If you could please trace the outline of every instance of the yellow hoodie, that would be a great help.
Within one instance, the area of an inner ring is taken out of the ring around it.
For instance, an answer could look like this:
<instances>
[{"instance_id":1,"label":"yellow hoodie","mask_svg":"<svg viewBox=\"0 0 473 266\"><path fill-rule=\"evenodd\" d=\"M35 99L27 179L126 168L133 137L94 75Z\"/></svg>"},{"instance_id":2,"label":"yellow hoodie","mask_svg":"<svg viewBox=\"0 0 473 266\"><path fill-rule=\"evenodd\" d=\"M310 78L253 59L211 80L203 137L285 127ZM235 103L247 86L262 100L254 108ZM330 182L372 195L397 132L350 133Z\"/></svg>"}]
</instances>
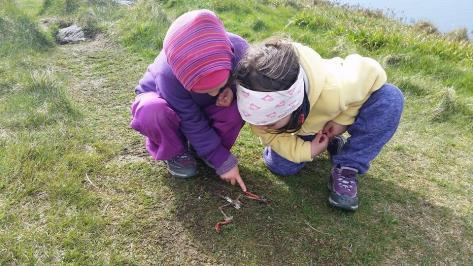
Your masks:
<instances>
[{"instance_id":1,"label":"yellow hoodie","mask_svg":"<svg viewBox=\"0 0 473 266\"><path fill-rule=\"evenodd\" d=\"M344 125L349 125L353 123L362 105L369 97L371 93L383 86L387 79L386 73L377 61L356 54L350 55L343 59L338 57L331 59L324 59L311 48L295 42L294 47L299 57L299 61L307 76L308 82L308 97L310 104L310 110L301 129L294 133L273 134L251 125L252 132L258 136L264 145L268 145L281 156L296 163L312 160L311 153L311 142L300 139L297 135L313 135L323 128L329 120Z\"/></svg>"}]
</instances>

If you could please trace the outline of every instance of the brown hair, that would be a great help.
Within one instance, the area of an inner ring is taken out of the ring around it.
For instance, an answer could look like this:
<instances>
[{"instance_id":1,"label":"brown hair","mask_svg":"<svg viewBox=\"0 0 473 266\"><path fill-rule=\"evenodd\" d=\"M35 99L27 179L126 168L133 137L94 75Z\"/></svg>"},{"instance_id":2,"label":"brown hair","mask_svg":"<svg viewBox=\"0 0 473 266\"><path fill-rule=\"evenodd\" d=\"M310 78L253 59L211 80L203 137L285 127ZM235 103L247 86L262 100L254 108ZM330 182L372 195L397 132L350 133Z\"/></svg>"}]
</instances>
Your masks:
<instances>
[{"instance_id":1,"label":"brown hair","mask_svg":"<svg viewBox=\"0 0 473 266\"><path fill-rule=\"evenodd\" d=\"M300 69L299 59L291 43L288 39L276 38L272 38L267 40L261 44L252 46L248 49L244 57L240 60L234 73L234 79L243 86L248 89L256 91L278 91L287 90L296 80ZM289 123L284 127L275 131L275 133L292 132L298 131L302 125L298 119L303 111L300 107L292 113Z\"/></svg>"},{"instance_id":2,"label":"brown hair","mask_svg":"<svg viewBox=\"0 0 473 266\"><path fill-rule=\"evenodd\" d=\"M261 44L252 46L248 49L245 55L240 61L234 74L237 81L243 86L251 90L260 91L279 91L288 89L295 81L299 72L299 59L291 43L286 39L274 38L266 41Z\"/></svg>"}]
</instances>

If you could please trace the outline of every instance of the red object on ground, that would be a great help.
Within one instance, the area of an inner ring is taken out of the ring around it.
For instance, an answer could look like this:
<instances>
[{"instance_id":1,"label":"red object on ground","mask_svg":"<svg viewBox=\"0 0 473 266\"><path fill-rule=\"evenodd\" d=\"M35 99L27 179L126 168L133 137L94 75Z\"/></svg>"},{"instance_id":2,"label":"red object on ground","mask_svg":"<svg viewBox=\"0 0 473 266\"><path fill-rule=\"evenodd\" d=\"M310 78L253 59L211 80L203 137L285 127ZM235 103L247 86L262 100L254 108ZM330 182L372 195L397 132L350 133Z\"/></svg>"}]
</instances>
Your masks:
<instances>
[{"instance_id":1,"label":"red object on ground","mask_svg":"<svg viewBox=\"0 0 473 266\"><path fill-rule=\"evenodd\" d=\"M228 224L232 223L232 220L225 220L218 222L215 226L215 228L218 234L219 233L220 233L222 226Z\"/></svg>"},{"instance_id":2,"label":"red object on ground","mask_svg":"<svg viewBox=\"0 0 473 266\"><path fill-rule=\"evenodd\" d=\"M252 193L248 191L244 192L244 194L247 198L257 201L265 203L268 203L268 200L267 199L263 197Z\"/></svg>"}]
</instances>

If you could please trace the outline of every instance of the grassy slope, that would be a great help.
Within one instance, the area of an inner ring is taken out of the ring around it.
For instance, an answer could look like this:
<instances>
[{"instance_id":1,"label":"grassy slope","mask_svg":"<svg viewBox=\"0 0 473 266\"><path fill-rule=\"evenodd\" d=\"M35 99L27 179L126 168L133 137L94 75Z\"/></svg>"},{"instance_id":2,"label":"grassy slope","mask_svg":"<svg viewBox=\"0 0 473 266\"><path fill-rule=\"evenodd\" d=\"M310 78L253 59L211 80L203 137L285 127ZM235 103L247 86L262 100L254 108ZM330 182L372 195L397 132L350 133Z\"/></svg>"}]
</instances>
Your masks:
<instances>
[{"instance_id":1,"label":"grassy slope","mask_svg":"<svg viewBox=\"0 0 473 266\"><path fill-rule=\"evenodd\" d=\"M0 49L0 173L0 263L75 263L80 264L223 263L227 264L348 263L452 263L467 264L473 262L472 159L472 116L473 46L448 42L438 37L427 36L370 12L350 11L328 6L305 7L297 2L269 1L252 2L204 1L197 5L190 1L143 1L131 9L121 8L106 1L2 1L0 34L4 34ZM327 206L326 179L330 166L326 156L311 163L297 176L282 178L269 174L260 160L261 147L245 126L234 150L241 162L242 172L249 187L254 191L268 196L274 203L269 207L254 205L233 213L236 221L219 235L214 232L213 225L221 216L216 208L223 203L211 193L224 186L211 171L201 165L199 178L184 182L168 176L163 165L148 159L141 136L126 127L129 121L128 105L133 98L133 87L161 47L161 42L170 21L185 10L202 7L213 9L221 16L227 28L253 42L275 34L283 34L310 45L326 57L341 56L356 52L371 56L384 63L392 83L398 84L406 95L406 108L399 131L375 161L369 173L360 179L361 209L353 214L335 210ZM41 32L36 25L39 19L53 16L68 21L79 21L91 30L104 32L95 41L55 48L48 33Z\"/></svg>"}]
</instances>

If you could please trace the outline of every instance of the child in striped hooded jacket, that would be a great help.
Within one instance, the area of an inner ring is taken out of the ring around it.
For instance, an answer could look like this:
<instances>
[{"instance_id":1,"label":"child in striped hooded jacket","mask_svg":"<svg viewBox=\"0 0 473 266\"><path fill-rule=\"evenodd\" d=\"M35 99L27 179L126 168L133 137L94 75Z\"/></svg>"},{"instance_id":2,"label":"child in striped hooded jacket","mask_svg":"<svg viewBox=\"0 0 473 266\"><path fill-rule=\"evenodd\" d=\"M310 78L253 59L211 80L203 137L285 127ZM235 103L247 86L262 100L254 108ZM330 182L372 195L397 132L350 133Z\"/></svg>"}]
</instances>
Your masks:
<instances>
[{"instance_id":1,"label":"child in striped hooded jacket","mask_svg":"<svg viewBox=\"0 0 473 266\"><path fill-rule=\"evenodd\" d=\"M135 90L137 95L131 107L132 119L130 126L146 137L146 149L155 160L162 160L166 162L168 170L172 175L187 178L196 175L196 161L189 149L190 145L202 159L224 180L240 186L242 190L247 191L239 172L237 159L230 151L244 123L237 109L234 84L229 81L232 72L248 46L247 42L240 36L227 32L219 18L210 10L195 10L183 14L173 22L168 30L163 43L163 49L152 64L148 68Z\"/></svg>"}]
</instances>

